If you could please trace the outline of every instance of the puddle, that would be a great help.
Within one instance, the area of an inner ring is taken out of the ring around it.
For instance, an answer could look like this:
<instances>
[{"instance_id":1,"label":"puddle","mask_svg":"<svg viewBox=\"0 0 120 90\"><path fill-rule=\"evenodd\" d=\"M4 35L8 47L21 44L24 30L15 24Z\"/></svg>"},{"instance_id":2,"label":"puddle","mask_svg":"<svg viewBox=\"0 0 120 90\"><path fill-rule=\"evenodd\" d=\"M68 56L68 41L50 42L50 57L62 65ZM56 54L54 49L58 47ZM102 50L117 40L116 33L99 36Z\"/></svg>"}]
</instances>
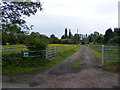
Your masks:
<instances>
[{"instance_id":1,"label":"puddle","mask_svg":"<svg viewBox=\"0 0 120 90\"><path fill-rule=\"evenodd\" d=\"M40 85L38 82L29 82L31 83L27 84L28 86L33 87Z\"/></svg>"}]
</instances>

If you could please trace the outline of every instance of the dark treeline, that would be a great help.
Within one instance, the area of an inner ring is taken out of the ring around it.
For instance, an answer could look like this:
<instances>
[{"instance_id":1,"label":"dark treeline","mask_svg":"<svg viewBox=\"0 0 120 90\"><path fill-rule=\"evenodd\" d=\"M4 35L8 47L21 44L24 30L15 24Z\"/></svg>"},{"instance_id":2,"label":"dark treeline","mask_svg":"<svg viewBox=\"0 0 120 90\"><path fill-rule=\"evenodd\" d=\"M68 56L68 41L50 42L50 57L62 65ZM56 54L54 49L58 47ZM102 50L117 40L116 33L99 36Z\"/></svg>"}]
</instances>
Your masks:
<instances>
[{"instance_id":1,"label":"dark treeline","mask_svg":"<svg viewBox=\"0 0 120 90\"><path fill-rule=\"evenodd\" d=\"M96 32L89 34L91 35L83 34L78 34L72 35L71 31L69 28L69 33L67 36L67 28L65 28L65 33L66 34L62 35L61 40L62 38L63 43L74 44L79 44L77 43L86 44L98 44L113 45L120 45L120 28L114 28L114 30L113 30L110 28L106 30L104 35L99 33L100 32L94 31Z\"/></svg>"},{"instance_id":2,"label":"dark treeline","mask_svg":"<svg viewBox=\"0 0 120 90\"><path fill-rule=\"evenodd\" d=\"M99 34L99 32L95 32L90 34L88 37L88 43L99 44L112 45L120 45L120 28L114 28L114 30L113 30L110 28L105 31L105 35Z\"/></svg>"},{"instance_id":3,"label":"dark treeline","mask_svg":"<svg viewBox=\"0 0 120 90\"><path fill-rule=\"evenodd\" d=\"M30 34L29 35L26 31L22 31L18 29L20 28L12 27L14 28L10 31L12 32L7 32L3 31L2 34L2 44L5 45L7 44L5 43L14 44L25 44L32 43L30 44L34 43L39 42L39 44L44 44L42 45L50 43L51 44L80 44L78 43L85 44L104 44L115 45L119 45L120 43L120 28L118 29L119 28L114 28L114 30L113 30L110 28L106 30L105 35L98 33L100 32L94 31L96 32L89 34L91 35L83 34L76 34L72 35L71 31L69 28L69 33L66 31L68 31L66 27L65 30L65 34L61 36L61 39L59 39L53 34L49 36L51 37L49 37L45 35L43 35L37 32L33 32Z\"/></svg>"}]
</instances>

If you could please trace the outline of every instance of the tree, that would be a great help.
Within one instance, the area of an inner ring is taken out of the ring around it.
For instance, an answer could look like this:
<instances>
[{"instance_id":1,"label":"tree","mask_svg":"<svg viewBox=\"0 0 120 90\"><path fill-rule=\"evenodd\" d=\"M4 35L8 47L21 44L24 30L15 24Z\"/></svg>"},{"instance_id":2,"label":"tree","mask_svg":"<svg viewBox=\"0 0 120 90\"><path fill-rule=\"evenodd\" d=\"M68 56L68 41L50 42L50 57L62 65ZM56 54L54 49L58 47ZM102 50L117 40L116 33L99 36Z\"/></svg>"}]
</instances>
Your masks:
<instances>
[{"instance_id":1,"label":"tree","mask_svg":"<svg viewBox=\"0 0 120 90\"><path fill-rule=\"evenodd\" d=\"M119 45L120 47L120 36L116 36L112 38L108 41L108 44L113 45Z\"/></svg>"},{"instance_id":2,"label":"tree","mask_svg":"<svg viewBox=\"0 0 120 90\"><path fill-rule=\"evenodd\" d=\"M97 42L97 37L99 36L99 32L95 31L93 37L93 41L95 45Z\"/></svg>"},{"instance_id":3,"label":"tree","mask_svg":"<svg viewBox=\"0 0 120 90\"><path fill-rule=\"evenodd\" d=\"M4 34L2 38L3 40L3 44L7 43L8 42L9 42L12 44L18 43L19 41L20 40L22 40L22 41L20 41L20 43L24 43L22 42L24 41L21 38L24 33L25 36L27 32L25 31L24 32L23 34L23 30L29 30L32 29L33 25L29 26L27 25L25 20L24 19L25 16L29 16L28 17L35 14L38 10L42 10L42 6L40 2L33 2L29 0L21 0L21 2L17 2L17 0L12 1L14 0L9 1L11 0L2 0L2 2L0 2L1 7L2 21L2 29L1 29ZM3 39L6 38L6 36L5 35L9 36L7 38L9 38L7 39ZM10 40L11 41L7 40L10 39ZM28 1L30 2L25 2Z\"/></svg>"},{"instance_id":4,"label":"tree","mask_svg":"<svg viewBox=\"0 0 120 90\"><path fill-rule=\"evenodd\" d=\"M96 36L100 35L99 34L99 32L95 31L94 34Z\"/></svg>"},{"instance_id":5,"label":"tree","mask_svg":"<svg viewBox=\"0 0 120 90\"><path fill-rule=\"evenodd\" d=\"M120 28L114 28L113 34L112 38L109 39L108 44L115 45L120 45Z\"/></svg>"},{"instance_id":6,"label":"tree","mask_svg":"<svg viewBox=\"0 0 120 90\"><path fill-rule=\"evenodd\" d=\"M61 39L65 39L65 37L66 36L62 35Z\"/></svg>"},{"instance_id":7,"label":"tree","mask_svg":"<svg viewBox=\"0 0 120 90\"><path fill-rule=\"evenodd\" d=\"M88 38L88 37L87 33L85 37Z\"/></svg>"},{"instance_id":8,"label":"tree","mask_svg":"<svg viewBox=\"0 0 120 90\"><path fill-rule=\"evenodd\" d=\"M105 41L102 40L104 40L104 36L101 34L98 33L100 32L95 31L94 34L92 32L88 37L88 42L90 43L92 43L97 44L95 43L101 44Z\"/></svg>"},{"instance_id":9,"label":"tree","mask_svg":"<svg viewBox=\"0 0 120 90\"><path fill-rule=\"evenodd\" d=\"M47 36L43 35L39 34L41 33L36 32L32 32L28 37L28 41L26 43L27 46L32 46L34 47L29 47L30 50L36 51L35 54L40 55L43 57L45 54L46 53L42 50L45 50L46 46L47 44L48 46L48 42L49 38Z\"/></svg>"},{"instance_id":10,"label":"tree","mask_svg":"<svg viewBox=\"0 0 120 90\"><path fill-rule=\"evenodd\" d=\"M67 28L65 28L65 40L68 36L67 35Z\"/></svg>"},{"instance_id":11,"label":"tree","mask_svg":"<svg viewBox=\"0 0 120 90\"><path fill-rule=\"evenodd\" d=\"M69 39L73 39L71 38L73 37L70 29L69 30Z\"/></svg>"},{"instance_id":12,"label":"tree","mask_svg":"<svg viewBox=\"0 0 120 90\"><path fill-rule=\"evenodd\" d=\"M37 9L42 10L42 6L40 2L33 2L29 0L31 2L26 2L24 1L26 0L22 0L25 2L12 2L14 1L10 0L12 1L4 0L1 2L0 3L2 6L1 8L2 12L2 20L3 30L8 31L10 31L9 27L16 26L20 28L27 29L33 28L31 27L33 26L29 27L26 25L26 22L23 18L23 16L29 16L27 17L31 16L32 13L33 15L39 10Z\"/></svg>"},{"instance_id":13,"label":"tree","mask_svg":"<svg viewBox=\"0 0 120 90\"><path fill-rule=\"evenodd\" d=\"M88 38L83 38L83 40L81 40L81 44L83 45L88 44Z\"/></svg>"},{"instance_id":14,"label":"tree","mask_svg":"<svg viewBox=\"0 0 120 90\"><path fill-rule=\"evenodd\" d=\"M26 40L27 42L28 35L26 35L23 33L25 32L21 33L17 36L17 42L20 44L25 44Z\"/></svg>"},{"instance_id":15,"label":"tree","mask_svg":"<svg viewBox=\"0 0 120 90\"><path fill-rule=\"evenodd\" d=\"M54 43L55 44L59 43L59 39L56 37L55 36L53 33L50 37L50 43Z\"/></svg>"},{"instance_id":16,"label":"tree","mask_svg":"<svg viewBox=\"0 0 120 90\"><path fill-rule=\"evenodd\" d=\"M104 37L105 44L107 44L109 40L113 37L113 32L111 28L110 28L106 30Z\"/></svg>"},{"instance_id":17,"label":"tree","mask_svg":"<svg viewBox=\"0 0 120 90\"><path fill-rule=\"evenodd\" d=\"M2 33L2 45L6 45L4 44L8 43L9 39L9 37L7 33L3 32Z\"/></svg>"},{"instance_id":18,"label":"tree","mask_svg":"<svg viewBox=\"0 0 120 90\"><path fill-rule=\"evenodd\" d=\"M88 37L88 40L91 44L94 40L94 34L92 32Z\"/></svg>"},{"instance_id":19,"label":"tree","mask_svg":"<svg viewBox=\"0 0 120 90\"><path fill-rule=\"evenodd\" d=\"M75 34L72 40L73 43L75 44L79 44L80 42L80 38L79 34Z\"/></svg>"},{"instance_id":20,"label":"tree","mask_svg":"<svg viewBox=\"0 0 120 90\"><path fill-rule=\"evenodd\" d=\"M101 44L105 43L104 42L104 36L101 34L99 34L96 38L96 43Z\"/></svg>"}]
</instances>

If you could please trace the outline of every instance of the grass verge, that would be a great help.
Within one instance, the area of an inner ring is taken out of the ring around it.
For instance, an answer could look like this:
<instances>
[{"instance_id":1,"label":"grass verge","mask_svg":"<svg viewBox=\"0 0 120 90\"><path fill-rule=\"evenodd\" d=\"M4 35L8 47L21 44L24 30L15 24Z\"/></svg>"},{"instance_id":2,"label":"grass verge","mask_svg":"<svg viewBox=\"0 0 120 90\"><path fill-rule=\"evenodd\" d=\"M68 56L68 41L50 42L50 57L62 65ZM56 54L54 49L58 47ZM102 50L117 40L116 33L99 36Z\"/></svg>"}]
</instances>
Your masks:
<instances>
[{"instance_id":1,"label":"grass verge","mask_svg":"<svg viewBox=\"0 0 120 90\"><path fill-rule=\"evenodd\" d=\"M95 54L96 58L96 63L100 63L98 64L102 63L102 54L100 52L93 49L89 47L88 48Z\"/></svg>"},{"instance_id":2,"label":"grass verge","mask_svg":"<svg viewBox=\"0 0 120 90\"><path fill-rule=\"evenodd\" d=\"M120 70L120 63L115 62L117 63L113 62L105 62L103 66L102 65L103 69L107 70L111 72L119 72ZM96 62L100 64L102 63L102 53L98 51L93 49L94 48L88 47L95 55L96 57Z\"/></svg>"}]
</instances>

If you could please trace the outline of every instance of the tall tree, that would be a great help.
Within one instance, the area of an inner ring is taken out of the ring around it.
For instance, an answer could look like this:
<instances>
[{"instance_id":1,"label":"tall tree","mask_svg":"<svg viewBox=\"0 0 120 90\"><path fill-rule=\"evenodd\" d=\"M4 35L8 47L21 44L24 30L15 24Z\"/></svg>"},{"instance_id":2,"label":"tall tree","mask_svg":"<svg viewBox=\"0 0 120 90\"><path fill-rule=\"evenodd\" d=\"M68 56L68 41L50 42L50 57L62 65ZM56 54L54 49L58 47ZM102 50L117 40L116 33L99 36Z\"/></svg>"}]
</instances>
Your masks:
<instances>
[{"instance_id":1,"label":"tall tree","mask_svg":"<svg viewBox=\"0 0 120 90\"><path fill-rule=\"evenodd\" d=\"M69 39L73 38L72 37L72 34L70 28L69 30Z\"/></svg>"},{"instance_id":2,"label":"tall tree","mask_svg":"<svg viewBox=\"0 0 120 90\"><path fill-rule=\"evenodd\" d=\"M65 28L65 37L67 40L68 35L67 37L67 28Z\"/></svg>"},{"instance_id":3,"label":"tall tree","mask_svg":"<svg viewBox=\"0 0 120 90\"><path fill-rule=\"evenodd\" d=\"M88 37L87 33L86 35L86 39Z\"/></svg>"}]
</instances>

